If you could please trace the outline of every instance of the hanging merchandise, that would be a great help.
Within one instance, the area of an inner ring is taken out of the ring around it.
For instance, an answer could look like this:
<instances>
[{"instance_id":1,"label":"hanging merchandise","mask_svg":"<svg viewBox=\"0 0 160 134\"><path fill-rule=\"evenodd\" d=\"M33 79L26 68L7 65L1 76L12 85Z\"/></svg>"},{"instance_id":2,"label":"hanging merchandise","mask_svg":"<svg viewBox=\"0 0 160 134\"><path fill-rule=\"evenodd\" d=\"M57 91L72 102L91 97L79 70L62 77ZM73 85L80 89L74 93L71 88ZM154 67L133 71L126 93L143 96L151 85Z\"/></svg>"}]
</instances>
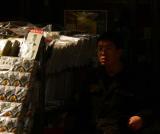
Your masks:
<instances>
[{"instance_id":1,"label":"hanging merchandise","mask_svg":"<svg viewBox=\"0 0 160 134\"><path fill-rule=\"evenodd\" d=\"M0 122L0 132L11 132L14 134L22 134L25 130L28 134L31 130L33 119L32 120L36 107L36 103L38 102L36 97L38 92L36 87L35 86L36 82L35 75L36 68L35 70L36 65L38 65L35 61L17 57L2 57L4 56L0 57L0 63L3 70L6 64L8 70L6 71L0 71L0 120L2 120L2 122ZM11 121L13 124L13 129L10 125ZM28 116L28 112L31 112L30 116ZM26 119L30 120L30 122L26 122ZM26 131L26 127L28 128Z\"/></svg>"},{"instance_id":2,"label":"hanging merchandise","mask_svg":"<svg viewBox=\"0 0 160 134\"><path fill-rule=\"evenodd\" d=\"M43 35L43 31L36 28L32 29L34 30L29 29L33 26L29 25L23 26L21 25L17 27L18 23L13 23L0 23L0 38L1 36L0 43L0 134L27 134L31 133L33 125L34 120L35 112L42 112L37 110L40 106L40 100L39 96L41 88L40 83L36 75L39 68L40 63L36 60L40 46L42 42ZM3 34L7 31L6 35ZM10 31L11 35L8 31Z\"/></svg>"},{"instance_id":3,"label":"hanging merchandise","mask_svg":"<svg viewBox=\"0 0 160 134\"><path fill-rule=\"evenodd\" d=\"M12 42L9 40L8 40L5 45L2 52L2 56L9 56L11 51L12 46Z\"/></svg>"},{"instance_id":4,"label":"hanging merchandise","mask_svg":"<svg viewBox=\"0 0 160 134\"><path fill-rule=\"evenodd\" d=\"M27 38L22 44L20 50L19 57L34 59L36 59L37 53L38 53L39 45L40 45L43 34L43 31L34 31L36 30L29 32Z\"/></svg>"},{"instance_id":5,"label":"hanging merchandise","mask_svg":"<svg viewBox=\"0 0 160 134\"><path fill-rule=\"evenodd\" d=\"M32 92L28 89L30 88L23 87L7 86L0 85L0 99L1 101L12 102L16 102L21 103L25 101L26 102L28 102L31 96L29 92Z\"/></svg>"},{"instance_id":6,"label":"hanging merchandise","mask_svg":"<svg viewBox=\"0 0 160 134\"><path fill-rule=\"evenodd\" d=\"M22 43L24 40L24 38L10 38L6 39L0 39L0 56L7 56L18 57L20 49L20 47Z\"/></svg>"},{"instance_id":7,"label":"hanging merchandise","mask_svg":"<svg viewBox=\"0 0 160 134\"><path fill-rule=\"evenodd\" d=\"M20 124L19 126L17 118L4 117L0 117L0 132L8 132L6 133L11 132L14 134L18 129L19 127L20 129Z\"/></svg>"},{"instance_id":8,"label":"hanging merchandise","mask_svg":"<svg viewBox=\"0 0 160 134\"><path fill-rule=\"evenodd\" d=\"M58 39L59 39L60 35L60 32L53 31L55 32L49 31L44 31L43 37L44 36L45 37L45 41L46 47L51 46L53 43L54 42Z\"/></svg>"},{"instance_id":9,"label":"hanging merchandise","mask_svg":"<svg viewBox=\"0 0 160 134\"><path fill-rule=\"evenodd\" d=\"M4 117L9 117L13 118L22 116L22 111L21 113L22 109L22 103L8 102L0 102L0 117L6 116Z\"/></svg>"},{"instance_id":10,"label":"hanging merchandise","mask_svg":"<svg viewBox=\"0 0 160 134\"><path fill-rule=\"evenodd\" d=\"M49 57L48 48L52 48L52 46L60 37L60 32L55 31L51 31L50 24L44 28L39 28L29 23L15 22L11 22L1 23L0 21L0 133L3 134L20 134L39 133L36 131L41 131L43 128L44 115L45 89L45 81L46 79L44 74L46 68L45 68L47 56ZM57 100L59 106L64 102L59 103ZM37 126L41 130L36 130Z\"/></svg>"},{"instance_id":11,"label":"hanging merchandise","mask_svg":"<svg viewBox=\"0 0 160 134\"><path fill-rule=\"evenodd\" d=\"M0 79L1 77L0 82L0 84L6 86L14 86L27 87L29 86L30 78L31 74L29 73L14 72L10 71L0 71Z\"/></svg>"},{"instance_id":12,"label":"hanging merchandise","mask_svg":"<svg viewBox=\"0 0 160 134\"><path fill-rule=\"evenodd\" d=\"M46 74L46 88L45 86L46 91L45 95L46 109L59 108L63 108L68 102L73 96L74 91L75 92L79 89L80 85L79 80L78 82L78 77L75 77L76 75L78 76L81 69L82 71L86 66L90 65L93 60L96 56L96 40L97 36L88 35L80 34L82 35L78 35L68 36L62 35L53 43L52 54L47 63Z\"/></svg>"},{"instance_id":13,"label":"hanging merchandise","mask_svg":"<svg viewBox=\"0 0 160 134\"><path fill-rule=\"evenodd\" d=\"M19 52L20 48L20 42L17 40L15 40L12 46L12 48L10 52L10 56L17 57L18 57Z\"/></svg>"},{"instance_id":14,"label":"hanging merchandise","mask_svg":"<svg viewBox=\"0 0 160 134\"><path fill-rule=\"evenodd\" d=\"M0 57L0 70L8 70L20 72L31 72L35 69L37 65L35 60L31 60L26 58L22 58L18 57L19 58L15 57L1 56Z\"/></svg>"},{"instance_id":15,"label":"hanging merchandise","mask_svg":"<svg viewBox=\"0 0 160 134\"><path fill-rule=\"evenodd\" d=\"M53 47L53 53L49 63L48 62L48 67L47 69L49 73L60 72L68 68L78 67L86 65L90 63L93 57L95 57L96 43L96 37L92 36L93 37L87 36L72 37L61 35L60 38L55 41Z\"/></svg>"}]
</instances>

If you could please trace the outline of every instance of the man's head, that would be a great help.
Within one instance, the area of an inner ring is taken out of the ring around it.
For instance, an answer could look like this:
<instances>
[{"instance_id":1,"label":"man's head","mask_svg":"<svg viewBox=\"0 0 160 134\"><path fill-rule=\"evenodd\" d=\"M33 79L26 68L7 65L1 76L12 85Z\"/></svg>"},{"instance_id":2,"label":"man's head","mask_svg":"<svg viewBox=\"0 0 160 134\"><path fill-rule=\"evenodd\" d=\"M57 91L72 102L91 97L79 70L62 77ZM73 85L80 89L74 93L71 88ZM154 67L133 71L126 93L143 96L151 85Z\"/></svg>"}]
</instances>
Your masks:
<instances>
[{"instance_id":1,"label":"man's head","mask_svg":"<svg viewBox=\"0 0 160 134\"><path fill-rule=\"evenodd\" d=\"M122 48L123 50L122 43L122 38L120 38L120 36L116 34L112 33L106 33L102 34L98 39L97 42L97 51L98 59L101 65L110 66L114 65L120 62L122 53Z\"/></svg>"}]
</instances>

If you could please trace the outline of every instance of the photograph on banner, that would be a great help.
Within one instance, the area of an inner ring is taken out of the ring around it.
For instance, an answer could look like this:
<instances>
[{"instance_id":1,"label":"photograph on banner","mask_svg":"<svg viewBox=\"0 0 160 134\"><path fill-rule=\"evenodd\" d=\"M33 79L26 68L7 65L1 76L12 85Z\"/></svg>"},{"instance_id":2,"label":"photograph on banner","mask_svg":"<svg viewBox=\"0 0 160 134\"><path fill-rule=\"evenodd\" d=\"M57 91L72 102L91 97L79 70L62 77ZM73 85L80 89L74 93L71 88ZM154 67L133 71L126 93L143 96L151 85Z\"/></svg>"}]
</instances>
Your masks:
<instances>
[{"instance_id":1,"label":"photograph on banner","mask_svg":"<svg viewBox=\"0 0 160 134\"><path fill-rule=\"evenodd\" d=\"M67 31L71 31L77 33L82 33L95 34L99 34L104 32L107 31L107 11L105 10L64 10L64 26Z\"/></svg>"}]
</instances>

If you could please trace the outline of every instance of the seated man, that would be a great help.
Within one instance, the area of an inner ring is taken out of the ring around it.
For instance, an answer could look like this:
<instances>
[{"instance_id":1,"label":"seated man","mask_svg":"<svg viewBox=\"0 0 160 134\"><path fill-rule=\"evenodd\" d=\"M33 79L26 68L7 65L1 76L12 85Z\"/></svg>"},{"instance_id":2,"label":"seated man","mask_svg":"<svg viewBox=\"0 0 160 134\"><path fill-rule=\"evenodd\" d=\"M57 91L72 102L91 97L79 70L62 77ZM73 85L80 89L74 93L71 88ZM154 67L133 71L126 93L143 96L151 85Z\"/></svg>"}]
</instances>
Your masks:
<instances>
[{"instance_id":1,"label":"seated man","mask_svg":"<svg viewBox=\"0 0 160 134\"><path fill-rule=\"evenodd\" d=\"M92 124L96 126L98 133L113 134L124 134L139 133L143 132L144 128L151 123L152 114L152 109L149 101L148 100L150 94L149 86L150 88L149 82L145 79L144 75L141 75L142 71L134 68L133 69L123 64L122 60L123 48L123 44L120 37L115 34L111 33L105 33L101 35L97 41L97 54L99 63L99 67L94 70L88 79L90 81L88 86L89 92L88 99L91 105L91 109L90 111L92 114L91 120Z\"/></svg>"},{"instance_id":2,"label":"seated man","mask_svg":"<svg viewBox=\"0 0 160 134\"><path fill-rule=\"evenodd\" d=\"M157 129L160 124L156 123L155 124L158 113L154 105L152 104L156 104L151 93L155 94L153 90L151 90L152 85L151 84L149 71L148 71L147 67L141 69L141 67L131 66L126 65L122 60L123 50L123 44L120 37L116 34L112 33L104 33L98 38L97 43L97 51L98 65L96 68L90 67L81 71L80 78L81 83L78 91L76 97L73 109L70 116L74 116L73 121L73 126L68 133L84 134L156 134L160 133L159 129ZM145 69L147 69L147 74L145 70Z\"/></svg>"}]
</instances>

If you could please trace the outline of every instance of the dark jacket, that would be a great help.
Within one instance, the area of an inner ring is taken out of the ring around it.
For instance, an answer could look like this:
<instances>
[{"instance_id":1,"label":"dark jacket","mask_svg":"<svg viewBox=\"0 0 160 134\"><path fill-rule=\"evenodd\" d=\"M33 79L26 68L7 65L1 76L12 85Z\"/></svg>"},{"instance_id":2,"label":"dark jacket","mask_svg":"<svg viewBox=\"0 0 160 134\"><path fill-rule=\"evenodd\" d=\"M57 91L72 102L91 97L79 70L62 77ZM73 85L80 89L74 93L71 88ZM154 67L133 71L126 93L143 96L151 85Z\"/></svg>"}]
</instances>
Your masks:
<instances>
[{"instance_id":1,"label":"dark jacket","mask_svg":"<svg viewBox=\"0 0 160 134\"><path fill-rule=\"evenodd\" d=\"M127 123L129 118L130 117L134 115L140 115L143 119L146 125L150 123L151 123L152 113L153 115L151 101L148 100L153 98L150 97L150 86L149 75L147 78L145 73L144 72L140 70L136 70L125 68L120 72L114 76L112 77L108 76L105 71L104 68L100 67L101 68L97 68L94 70L90 71L89 78L88 76L86 84L87 89L83 93L81 97L82 97L83 106L87 106L86 111L89 111L88 118L89 119L91 124L97 126L97 123L99 127L103 127L109 125L116 127L117 127L118 131L120 131L125 134L126 129L128 132L128 127ZM87 97L87 99L84 98Z\"/></svg>"}]
</instances>

